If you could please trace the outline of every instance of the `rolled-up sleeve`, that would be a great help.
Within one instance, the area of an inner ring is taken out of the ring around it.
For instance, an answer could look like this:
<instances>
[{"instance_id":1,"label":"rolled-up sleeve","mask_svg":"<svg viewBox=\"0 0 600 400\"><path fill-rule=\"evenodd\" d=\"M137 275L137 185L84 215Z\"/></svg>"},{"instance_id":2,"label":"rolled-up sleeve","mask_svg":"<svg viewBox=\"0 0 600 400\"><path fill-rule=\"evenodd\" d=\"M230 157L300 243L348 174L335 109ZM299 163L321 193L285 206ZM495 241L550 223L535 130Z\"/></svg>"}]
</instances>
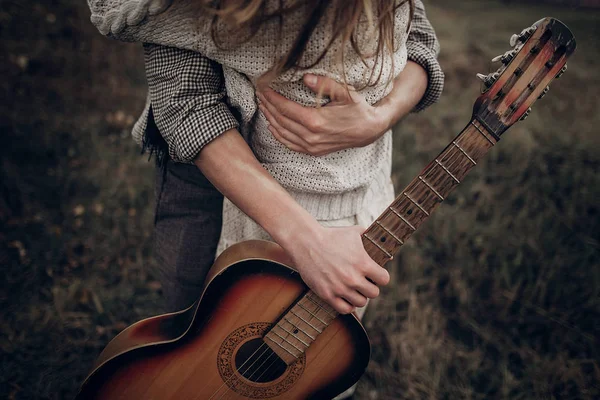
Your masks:
<instances>
[{"instance_id":1,"label":"rolled-up sleeve","mask_svg":"<svg viewBox=\"0 0 600 400\"><path fill-rule=\"evenodd\" d=\"M170 158L175 162L192 163L203 147L226 131L238 127L238 122L228 107L221 65L193 51L152 44L144 44L146 72L149 89L150 105L155 124L167 144Z\"/></svg>"},{"instance_id":2,"label":"rolled-up sleeve","mask_svg":"<svg viewBox=\"0 0 600 400\"><path fill-rule=\"evenodd\" d=\"M422 66L428 72L428 87L422 99L412 111L416 112L420 111L437 102L442 93L444 85L444 74L437 59L440 50L440 46L434 30L427 17L422 0L415 0L415 10L407 42L408 58Z\"/></svg>"}]
</instances>

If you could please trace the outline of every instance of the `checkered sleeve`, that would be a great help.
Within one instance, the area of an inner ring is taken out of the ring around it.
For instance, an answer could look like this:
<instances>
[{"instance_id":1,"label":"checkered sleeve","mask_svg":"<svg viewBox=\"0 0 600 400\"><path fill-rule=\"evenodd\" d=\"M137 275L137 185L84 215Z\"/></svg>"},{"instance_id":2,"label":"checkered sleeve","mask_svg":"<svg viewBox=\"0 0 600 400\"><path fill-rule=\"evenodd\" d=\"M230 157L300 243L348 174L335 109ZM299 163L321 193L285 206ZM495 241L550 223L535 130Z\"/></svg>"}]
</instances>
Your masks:
<instances>
[{"instance_id":1,"label":"checkered sleeve","mask_svg":"<svg viewBox=\"0 0 600 400\"><path fill-rule=\"evenodd\" d=\"M146 73L149 89L150 104L155 124L167 144L170 158L175 162L192 163L202 148L211 141L226 131L238 127L238 122L229 109L225 101L226 94L221 66L196 52L153 44L144 44Z\"/></svg>"},{"instance_id":2,"label":"checkered sleeve","mask_svg":"<svg viewBox=\"0 0 600 400\"><path fill-rule=\"evenodd\" d=\"M422 99L413 110L413 112L421 111L434 103L438 100L442 93L444 85L444 74L438 62L437 57L440 50L440 46L434 30L427 18L424 6L422 0L415 0L415 11L407 42L408 58L422 66L428 72L428 87Z\"/></svg>"}]
</instances>

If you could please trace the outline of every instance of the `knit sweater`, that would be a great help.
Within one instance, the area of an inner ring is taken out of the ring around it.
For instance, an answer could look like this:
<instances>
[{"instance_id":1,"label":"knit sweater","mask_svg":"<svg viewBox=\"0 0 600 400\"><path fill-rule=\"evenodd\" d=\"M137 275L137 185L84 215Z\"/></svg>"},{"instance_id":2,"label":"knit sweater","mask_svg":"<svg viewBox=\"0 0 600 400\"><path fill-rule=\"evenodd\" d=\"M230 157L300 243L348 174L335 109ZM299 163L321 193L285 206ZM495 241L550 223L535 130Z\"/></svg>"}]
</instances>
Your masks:
<instances>
[{"instance_id":1,"label":"knit sweater","mask_svg":"<svg viewBox=\"0 0 600 400\"><path fill-rule=\"evenodd\" d=\"M380 185L387 183L391 170L391 132L386 132L380 139L365 147L348 149L320 157L315 157L291 151L276 140L268 130L266 118L258 111L255 90L259 78L273 66L273 62L288 52L302 25L307 11L302 7L285 16L284 29L280 32L276 21L265 23L257 35L244 43L224 49L217 46L211 38L209 17L203 14L193 0L159 0L89 0L93 22L102 33L122 40L147 42L196 51L222 65L229 106L236 109L240 118L240 129L248 141L258 160L302 205L318 219L335 219L355 215L369 199L368 194L377 193ZM395 24L396 51L381 58L375 64L375 58L367 59L366 66L348 43L345 49L345 68L339 65L335 50L339 50L342 44L334 42L333 48L315 67L300 71L291 70L276 78L271 84L272 88L289 99L308 106L315 105L315 96L302 82L302 76L306 73L328 76L340 81L344 80L343 69L348 84L361 87L373 68L383 71L379 83L366 86L360 92L371 105L382 99L392 88L386 83L401 72L407 60L406 42L409 19L408 5L397 9ZM331 13L326 13L308 44L300 63L309 64L321 54L330 38ZM362 40L359 44L366 54L373 53L376 45L373 41ZM360 29L369 30L364 22ZM270 5L279 3L273 0Z\"/></svg>"}]
</instances>

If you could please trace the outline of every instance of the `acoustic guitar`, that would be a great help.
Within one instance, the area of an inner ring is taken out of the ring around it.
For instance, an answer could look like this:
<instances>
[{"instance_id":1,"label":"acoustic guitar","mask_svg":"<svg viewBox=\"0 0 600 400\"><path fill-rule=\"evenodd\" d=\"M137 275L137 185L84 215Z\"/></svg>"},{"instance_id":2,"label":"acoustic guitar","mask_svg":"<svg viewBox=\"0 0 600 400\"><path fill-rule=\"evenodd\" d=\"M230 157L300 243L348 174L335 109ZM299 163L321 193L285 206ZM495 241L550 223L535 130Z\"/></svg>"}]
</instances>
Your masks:
<instances>
[{"instance_id":1,"label":"acoustic guitar","mask_svg":"<svg viewBox=\"0 0 600 400\"><path fill-rule=\"evenodd\" d=\"M199 299L186 310L142 320L125 329L107 345L80 389L76 399L179 400L266 399L331 399L357 382L367 367L370 355L370 344L363 326L353 314L339 315L304 284L284 250L275 243L263 241L246 241L230 247L215 261ZM545 18L511 38L512 49L493 60L501 63L499 70L488 75L477 75L482 79L483 91L475 103L471 121L449 144L400 194L395 200L361 236L366 252L379 264L385 265L406 241L514 123L527 117L532 104L547 93L550 82L565 72L567 58L575 51L576 43L570 30L557 19Z\"/></svg>"}]
</instances>

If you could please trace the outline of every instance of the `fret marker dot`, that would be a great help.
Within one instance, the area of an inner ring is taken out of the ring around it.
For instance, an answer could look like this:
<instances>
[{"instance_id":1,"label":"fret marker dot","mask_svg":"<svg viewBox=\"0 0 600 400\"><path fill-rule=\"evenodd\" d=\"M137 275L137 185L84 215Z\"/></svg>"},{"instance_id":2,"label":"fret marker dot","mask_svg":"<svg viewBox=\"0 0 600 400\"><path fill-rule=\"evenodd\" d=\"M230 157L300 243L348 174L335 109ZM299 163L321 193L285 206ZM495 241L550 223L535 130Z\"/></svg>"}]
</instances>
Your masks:
<instances>
[{"instance_id":1,"label":"fret marker dot","mask_svg":"<svg viewBox=\"0 0 600 400\"><path fill-rule=\"evenodd\" d=\"M298 329L294 329L293 333L296 334L300 331Z\"/></svg>"},{"instance_id":2,"label":"fret marker dot","mask_svg":"<svg viewBox=\"0 0 600 400\"><path fill-rule=\"evenodd\" d=\"M413 212L412 208L411 210L410 208L407 212L408 215L411 215Z\"/></svg>"},{"instance_id":3,"label":"fret marker dot","mask_svg":"<svg viewBox=\"0 0 600 400\"><path fill-rule=\"evenodd\" d=\"M385 237L381 237L380 241L382 242L386 242L386 238Z\"/></svg>"}]
</instances>

